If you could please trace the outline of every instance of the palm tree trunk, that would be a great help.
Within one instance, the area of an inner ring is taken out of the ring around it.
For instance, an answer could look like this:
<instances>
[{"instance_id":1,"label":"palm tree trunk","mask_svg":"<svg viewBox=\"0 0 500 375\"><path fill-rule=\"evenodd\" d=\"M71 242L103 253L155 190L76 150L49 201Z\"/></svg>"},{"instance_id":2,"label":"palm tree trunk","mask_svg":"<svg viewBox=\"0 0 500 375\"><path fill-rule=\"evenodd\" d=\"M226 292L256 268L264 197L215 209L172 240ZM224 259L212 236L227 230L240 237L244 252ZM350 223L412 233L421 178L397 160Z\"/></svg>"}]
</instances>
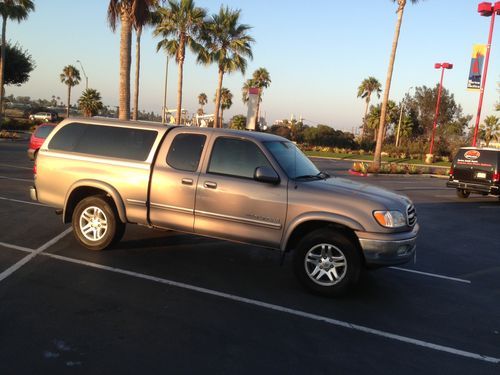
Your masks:
<instances>
[{"instance_id":1,"label":"palm tree trunk","mask_svg":"<svg viewBox=\"0 0 500 375\"><path fill-rule=\"evenodd\" d=\"M141 41L142 27L139 27L136 32L136 58L135 79L134 102L134 106L132 118L133 120L137 120L138 116L138 110L139 88L140 65L140 47Z\"/></svg>"},{"instance_id":2,"label":"palm tree trunk","mask_svg":"<svg viewBox=\"0 0 500 375\"><path fill-rule=\"evenodd\" d=\"M177 105L176 122L177 126L181 124L182 100L183 73L183 66L185 55L185 36L181 34L179 46L178 67L178 76L177 99Z\"/></svg>"},{"instance_id":3,"label":"palm tree trunk","mask_svg":"<svg viewBox=\"0 0 500 375\"><path fill-rule=\"evenodd\" d=\"M119 119L124 120L130 120L130 81L131 59L131 20L124 9L121 13L121 23L120 46L120 72L119 95Z\"/></svg>"},{"instance_id":4,"label":"palm tree trunk","mask_svg":"<svg viewBox=\"0 0 500 375\"><path fill-rule=\"evenodd\" d=\"M397 21L393 41L387 75L383 101L382 105L379 125L378 129L376 146L373 163L376 170L380 169L381 161L381 154L384 132L387 108L394 65L398 42L403 16L404 8L407 1L401 0L397 13Z\"/></svg>"},{"instance_id":5,"label":"palm tree trunk","mask_svg":"<svg viewBox=\"0 0 500 375\"><path fill-rule=\"evenodd\" d=\"M68 84L68 93L67 106L66 117L69 118L70 114L70 107L71 91L71 85Z\"/></svg>"},{"instance_id":6,"label":"palm tree trunk","mask_svg":"<svg viewBox=\"0 0 500 375\"><path fill-rule=\"evenodd\" d=\"M5 66L4 62L5 60L6 38L6 30L7 18L4 16L2 20L2 32L1 41L0 64L0 125L2 125L3 120L3 116L4 110L3 112L4 90L4 76Z\"/></svg>"},{"instance_id":7,"label":"palm tree trunk","mask_svg":"<svg viewBox=\"0 0 500 375\"><path fill-rule=\"evenodd\" d=\"M214 116L215 122L214 127L220 127L222 126L218 126L219 118L219 113L221 98L221 92L224 72L222 68L219 67L218 76L218 85L216 93L215 109Z\"/></svg>"},{"instance_id":8,"label":"palm tree trunk","mask_svg":"<svg viewBox=\"0 0 500 375\"><path fill-rule=\"evenodd\" d=\"M363 139L365 135L366 129L366 119L369 107L370 98L369 94L367 97L365 110L363 120L363 124L362 128L361 139Z\"/></svg>"}]
</instances>

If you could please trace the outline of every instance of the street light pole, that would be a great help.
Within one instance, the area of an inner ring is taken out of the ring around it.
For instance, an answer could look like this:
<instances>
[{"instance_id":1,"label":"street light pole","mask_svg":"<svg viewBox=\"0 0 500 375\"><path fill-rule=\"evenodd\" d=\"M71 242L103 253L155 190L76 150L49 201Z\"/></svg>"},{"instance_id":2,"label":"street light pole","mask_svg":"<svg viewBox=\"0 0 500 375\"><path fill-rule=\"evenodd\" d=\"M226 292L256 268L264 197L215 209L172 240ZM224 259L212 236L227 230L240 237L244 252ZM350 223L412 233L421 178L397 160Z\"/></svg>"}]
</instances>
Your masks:
<instances>
[{"instance_id":1,"label":"street light pole","mask_svg":"<svg viewBox=\"0 0 500 375\"><path fill-rule=\"evenodd\" d=\"M431 139L428 157L426 158L426 162L430 164L433 160L433 148L434 144L435 130L437 125L437 121L439 113L439 109L441 98L443 78L445 69L452 69L454 64L446 63L436 63L435 66L436 70L441 68L441 75L436 106L435 114L433 124Z\"/></svg>"},{"instance_id":2,"label":"street light pole","mask_svg":"<svg viewBox=\"0 0 500 375\"><path fill-rule=\"evenodd\" d=\"M493 31L494 27L495 15L500 13L500 0L494 4L487 2L483 2L478 5L478 11L481 16L491 17L489 33L485 59L484 73L483 74L480 90L479 102L476 117L472 146L476 146L477 137L480 120L485 86L486 82L488 67Z\"/></svg>"},{"instance_id":3,"label":"street light pole","mask_svg":"<svg viewBox=\"0 0 500 375\"><path fill-rule=\"evenodd\" d=\"M164 92L164 96L162 110L162 123L165 124L166 122L166 110L167 94L168 74L169 56L167 55L166 65L165 72L165 77Z\"/></svg>"},{"instance_id":4,"label":"street light pole","mask_svg":"<svg viewBox=\"0 0 500 375\"><path fill-rule=\"evenodd\" d=\"M86 91L88 88L88 78L85 71L83 66L80 60L75 61L80 64L82 71L86 80Z\"/></svg>"}]
</instances>

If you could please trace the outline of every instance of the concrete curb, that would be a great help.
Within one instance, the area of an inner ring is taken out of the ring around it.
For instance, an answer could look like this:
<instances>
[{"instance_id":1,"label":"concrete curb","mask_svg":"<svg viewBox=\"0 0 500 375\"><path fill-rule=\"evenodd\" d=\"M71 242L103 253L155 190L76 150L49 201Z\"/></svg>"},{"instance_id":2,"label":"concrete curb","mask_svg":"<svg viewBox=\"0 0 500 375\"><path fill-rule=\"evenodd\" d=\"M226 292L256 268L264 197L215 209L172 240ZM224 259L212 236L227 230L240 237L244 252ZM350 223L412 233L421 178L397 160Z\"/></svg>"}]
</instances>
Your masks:
<instances>
[{"instance_id":1,"label":"concrete curb","mask_svg":"<svg viewBox=\"0 0 500 375\"><path fill-rule=\"evenodd\" d=\"M307 156L310 158L314 158L332 160L346 161L359 162L367 163L371 163L373 162L369 160L355 159L338 158L334 157L314 156L313 156ZM443 166L432 165L422 164L411 164L400 162L402 163L394 163L397 164L406 165L410 165L418 167L435 168L448 169L451 167ZM395 162L385 162L385 161L381 163L384 164L390 164Z\"/></svg>"}]
</instances>

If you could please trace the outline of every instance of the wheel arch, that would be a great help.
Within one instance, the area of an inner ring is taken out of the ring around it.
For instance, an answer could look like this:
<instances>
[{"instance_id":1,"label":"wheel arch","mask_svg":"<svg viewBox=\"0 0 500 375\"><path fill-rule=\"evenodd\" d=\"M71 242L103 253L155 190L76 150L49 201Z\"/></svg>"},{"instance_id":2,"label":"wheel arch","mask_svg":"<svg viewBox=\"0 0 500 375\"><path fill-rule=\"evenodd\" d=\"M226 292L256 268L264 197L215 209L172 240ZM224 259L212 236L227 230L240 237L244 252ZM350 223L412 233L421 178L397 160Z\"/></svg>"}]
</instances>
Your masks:
<instances>
[{"instance_id":1,"label":"wheel arch","mask_svg":"<svg viewBox=\"0 0 500 375\"><path fill-rule=\"evenodd\" d=\"M101 195L105 195L114 206L121 222L126 224L126 210L122 199L119 193L115 188L108 184L97 180L81 180L71 186L65 199L63 214L63 223L70 223L75 207L81 200L90 196Z\"/></svg>"}]
</instances>

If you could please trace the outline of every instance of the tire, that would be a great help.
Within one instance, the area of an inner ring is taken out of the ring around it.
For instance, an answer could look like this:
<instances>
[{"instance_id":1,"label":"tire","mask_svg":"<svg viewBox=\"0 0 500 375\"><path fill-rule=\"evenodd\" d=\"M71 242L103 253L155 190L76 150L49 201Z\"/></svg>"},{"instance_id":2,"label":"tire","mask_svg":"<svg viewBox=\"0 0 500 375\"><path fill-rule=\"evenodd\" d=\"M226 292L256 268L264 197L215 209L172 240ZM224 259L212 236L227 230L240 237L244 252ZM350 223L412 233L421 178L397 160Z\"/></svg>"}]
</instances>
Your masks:
<instances>
[{"instance_id":1,"label":"tire","mask_svg":"<svg viewBox=\"0 0 500 375\"><path fill-rule=\"evenodd\" d=\"M88 249L96 251L106 249L112 244L120 240L125 230L125 224L120 221L117 213L113 205L103 196L91 196L80 201L77 205L73 213L72 220L72 225L75 237L79 243Z\"/></svg>"},{"instance_id":2,"label":"tire","mask_svg":"<svg viewBox=\"0 0 500 375\"><path fill-rule=\"evenodd\" d=\"M465 199L469 197L470 196L470 192L466 190L462 189L457 189L457 197L462 198L460 199Z\"/></svg>"},{"instance_id":3,"label":"tire","mask_svg":"<svg viewBox=\"0 0 500 375\"><path fill-rule=\"evenodd\" d=\"M343 234L327 228L323 228L314 231L308 234L299 242L298 246L294 251L293 261L295 274L302 285L314 293L324 296L333 297L337 297L346 293L351 287L357 283L361 272L361 256L359 251L351 239Z\"/></svg>"}]
</instances>

